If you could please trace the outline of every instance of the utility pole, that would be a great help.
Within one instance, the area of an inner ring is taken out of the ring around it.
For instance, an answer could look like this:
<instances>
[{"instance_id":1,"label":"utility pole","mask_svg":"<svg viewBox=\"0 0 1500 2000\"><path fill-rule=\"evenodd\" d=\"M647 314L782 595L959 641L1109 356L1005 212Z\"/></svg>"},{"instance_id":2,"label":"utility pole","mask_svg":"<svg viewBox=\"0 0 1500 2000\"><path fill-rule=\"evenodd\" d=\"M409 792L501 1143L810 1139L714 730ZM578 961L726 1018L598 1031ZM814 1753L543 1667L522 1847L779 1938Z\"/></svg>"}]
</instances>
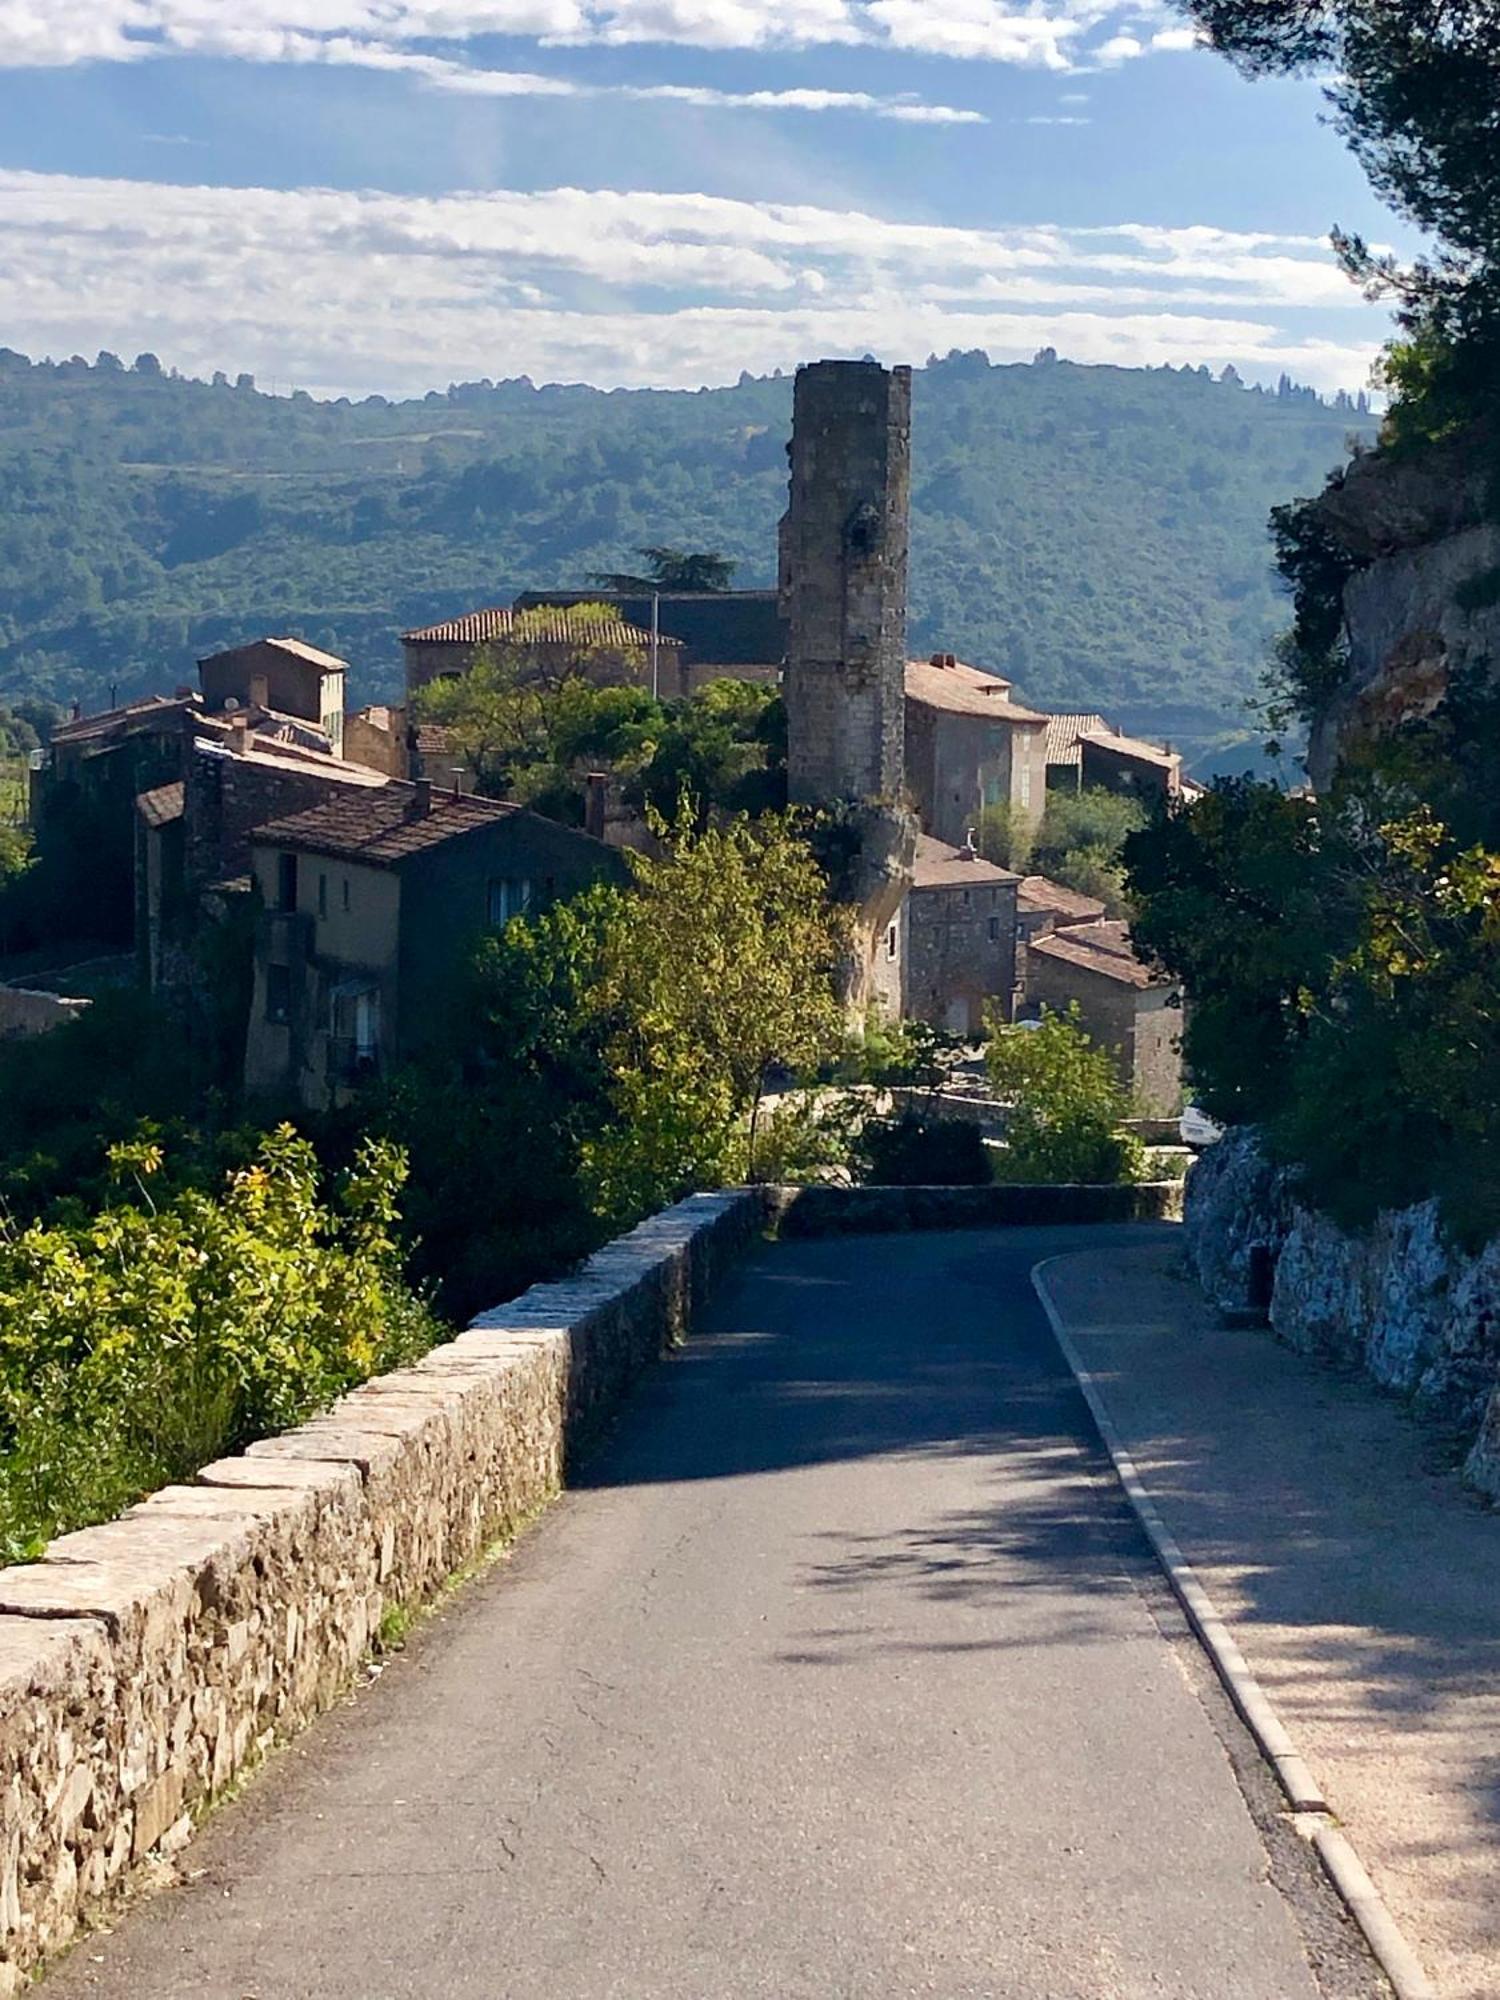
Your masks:
<instances>
[{"instance_id":1,"label":"utility pole","mask_svg":"<svg viewBox=\"0 0 1500 2000\"><path fill-rule=\"evenodd\" d=\"M651 690L653 700L659 699L659 640L660 636L659 609L660 596L659 591L652 591L652 606L650 654Z\"/></svg>"}]
</instances>

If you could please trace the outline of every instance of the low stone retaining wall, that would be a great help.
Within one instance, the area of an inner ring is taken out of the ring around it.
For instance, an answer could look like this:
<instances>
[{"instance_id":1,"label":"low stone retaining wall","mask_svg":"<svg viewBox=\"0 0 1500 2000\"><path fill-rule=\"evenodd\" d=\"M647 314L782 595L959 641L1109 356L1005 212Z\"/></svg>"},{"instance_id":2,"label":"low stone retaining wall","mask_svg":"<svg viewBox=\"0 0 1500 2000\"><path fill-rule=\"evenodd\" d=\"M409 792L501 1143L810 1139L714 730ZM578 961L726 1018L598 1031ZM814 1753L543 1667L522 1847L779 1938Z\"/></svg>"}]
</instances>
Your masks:
<instances>
[{"instance_id":1,"label":"low stone retaining wall","mask_svg":"<svg viewBox=\"0 0 1500 2000\"><path fill-rule=\"evenodd\" d=\"M1445 1237L1435 1201L1379 1215L1368 1230L1353 1234L1297 1202L1289 1176L1267 1164L1250 1129L1233 1131L1204 1153L1188 1178L1185 1212L1187 1253L1210 1302L1229 1317L1264 1320L1290 1347L1361 1368L1379 1383L1452 1425L1470 1441L1464 1477L1478 1490L1500 1501L1500 1240L1467 1254Z\"/></svg>"},{"instance_id":2,"label":"low stone retaining wall","mask_svg":"<svg viewBox=\"0 0 1500 2000\"><path fill-rule=\"evenodd\" d=\"M692 1197L599 1252L574 1279L532 1288L411 1368L368 1382L309 1424L205 1468L192 1484L163 1489L114 1522L57 1538L41 1562L0 1572L0 1995L18 1992L41 1957L67 1942L84 1911L152 1852L170 1852L187 1838L193 1813L273 1744L328 1706L349 1684L388 1610L417 1603L553 1495L572 1453L638 1373L684 1334L719 1273L764 1226L765 1202L757 1191Z\"/></svg>"},{"instance_id":3,"label":"low stone retaining wall","mask_svg":"<svg viewBox=\"0 0 1500 2000\"><path fill-rule=\"evenodd\" d=\"M767 1189L768 1218L778 1233L789 1237L937 1229L1172 1220L1181 1219L1182 1187L1177 1181L1115 1186L998 1184L966 1187L786 1186Z\"/></svg>"},{"instance_id":4,"label":"low stone retaining wall","mask_svg":"<svg viewBox=\"0 0 1500 2000\"><path fill-rule=\"evenodd\" d=\"M64 996L48 991L0 985L0 1040L45 1033L78 1017L91 1004L88 1000Z\"/></svg>"}]
</instances>

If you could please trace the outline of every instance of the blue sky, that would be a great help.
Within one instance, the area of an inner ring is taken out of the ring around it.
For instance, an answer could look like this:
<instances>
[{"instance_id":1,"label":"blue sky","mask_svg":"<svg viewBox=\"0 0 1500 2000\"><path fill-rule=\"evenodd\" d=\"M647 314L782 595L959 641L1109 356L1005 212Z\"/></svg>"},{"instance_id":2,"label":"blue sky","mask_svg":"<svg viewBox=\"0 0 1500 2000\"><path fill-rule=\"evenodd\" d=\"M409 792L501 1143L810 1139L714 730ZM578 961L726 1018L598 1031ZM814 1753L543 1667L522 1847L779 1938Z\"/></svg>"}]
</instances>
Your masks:
<instances>
[{"instance_id":1,"label":"blue sky","mask_svg":"<svg viewBox=\"0 0 1500 2000\"><path fill-rule=\"evenodd\" d=\"M1017 360L1045 344L1082 361L1234 363L1245 376L1360 388L1387 321L1340 279L1322 239L1333 221L1409 248L1320 114L1314 84L1244 81L1193 38L1166 0L406 0L0 0L0 341L34 354L150 349L189 373L223 369L327 394L406 393L480 376L695 386L839 352L911 361L958 345Z\"/></svg>"}]
</instances>

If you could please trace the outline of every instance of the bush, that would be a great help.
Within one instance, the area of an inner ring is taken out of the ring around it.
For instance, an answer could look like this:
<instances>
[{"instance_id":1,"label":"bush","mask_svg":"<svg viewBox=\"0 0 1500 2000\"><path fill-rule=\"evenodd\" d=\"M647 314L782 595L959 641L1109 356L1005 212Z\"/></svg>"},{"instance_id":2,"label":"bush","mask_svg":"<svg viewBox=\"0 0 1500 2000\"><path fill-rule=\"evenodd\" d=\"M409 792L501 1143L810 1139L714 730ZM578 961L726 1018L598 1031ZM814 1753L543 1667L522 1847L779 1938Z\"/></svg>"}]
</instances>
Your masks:
<instances>
[{"instance_id":1,"label":"bush","mask_svg":"<svg viewBox=\"0 0 1500 2000\"><path fill-rule=\"evenodd\" d=\"M964 1186L988 1184L992 1177L989 1153L976 1125L965 1121L924 1120L910 1112L891 1120L872 1120L866 1125L857 1146L864 1181L878 1186Z\"/></svg>"},{"instance_id":2,"label":"bush","mask_svg":"<svg viewBox=\"0 0 1500 2000\"><path fill-rule=\"evenodd\" d=\"M1010 1103L1005 1147L999 1158L995 1177L1013 1183L1115 1184L1142 1179L1145 1159L1139 1141L1118 1129L1131 1107L1129 1094L1118 1078L1110 1052L1096 1045L1082 1028L1075 1002L1067 1014L1047 1013L1035 1027L992 1022L987 1064L996 1094Z\"/></svg>"},{"instance_id":3,"label":"bush","mask_svg":"<svg viewBox=\"0 0 1500 2000\"><path fill-rule=\"evenodd\" d=\"M112 1517L135 1498L253 1440L302 1421L359 1381L416 1358L435 1341L438 1324L401 1282L393 1231L406 1164L394 1147L368 1141L359 1148L332 1207L320 1202L315 1156L306 1142L284 1127L266 1138L252 1164L233 1174L219 1199L189 1189L158 1207L151 1190L164 1165L159 1148L147 1142L119 1145L111 1154L119 1186L133 1191L79 1226L34 1224L0 1239L0 1559L34 1556L57 1533Z\"/></svg>"}]
</instances>

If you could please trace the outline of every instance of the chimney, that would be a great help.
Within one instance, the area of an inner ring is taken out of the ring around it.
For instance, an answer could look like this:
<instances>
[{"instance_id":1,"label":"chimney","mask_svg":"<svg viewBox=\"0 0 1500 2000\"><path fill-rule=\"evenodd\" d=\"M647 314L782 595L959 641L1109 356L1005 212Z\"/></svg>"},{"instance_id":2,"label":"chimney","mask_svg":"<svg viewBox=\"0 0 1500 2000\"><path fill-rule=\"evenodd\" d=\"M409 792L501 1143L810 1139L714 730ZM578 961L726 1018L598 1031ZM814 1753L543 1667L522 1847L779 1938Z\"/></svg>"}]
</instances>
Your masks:
<instances>
[{"instance_id":1,"label":"chimney","mask_svg":"<svg viewBox=\"0 0 1500 2000\"><path fill-rule=\"evenodd\" d=\"M430 815L432 803L432 789L430 781L424 778L415 781L407 815L409 819L421 819Z\"/></svg>"},{"instance_id":2,"label":"chimney","mask_svg":"<svg viewBox=\"0 0 1500 2000\"><path fill-rule=\"evenodd\" d=\"M252 707L270 709L268 675L262 672L251 674L249 682L249 702Z\"/></svg>"},{"instance_id":3,"label":"chimney","mask_svg":"<svg viewBox=\"0 0 1500 2000\"><path fill-rule=\"evenodd\" d=\"M585 830L590 836L601 841L605 838L608 773L595 771L586 775Z\"/></svg>"},{"instance_id":4,"label":"chimney","mask_svg":"<svg viewBox=\"0 0 1500 2000\"><path fill-rule=\"evenodd\" d=\"M956 655L950 652L941 652L931 655L930 664L935 667L951 669L956 667L957 663Z\"/></svg>"},{"instance_id":5,"label":"chimney","mask_svg":"<svg viewBox=\"0 0 1500 2000\"><path fill-rule=\"evenodd\" d=\"M229 716L230 732L228 742L232 754L244 755L249 745L249 716L244 710L237 710Z\"/></svg>"}]
</instances>

